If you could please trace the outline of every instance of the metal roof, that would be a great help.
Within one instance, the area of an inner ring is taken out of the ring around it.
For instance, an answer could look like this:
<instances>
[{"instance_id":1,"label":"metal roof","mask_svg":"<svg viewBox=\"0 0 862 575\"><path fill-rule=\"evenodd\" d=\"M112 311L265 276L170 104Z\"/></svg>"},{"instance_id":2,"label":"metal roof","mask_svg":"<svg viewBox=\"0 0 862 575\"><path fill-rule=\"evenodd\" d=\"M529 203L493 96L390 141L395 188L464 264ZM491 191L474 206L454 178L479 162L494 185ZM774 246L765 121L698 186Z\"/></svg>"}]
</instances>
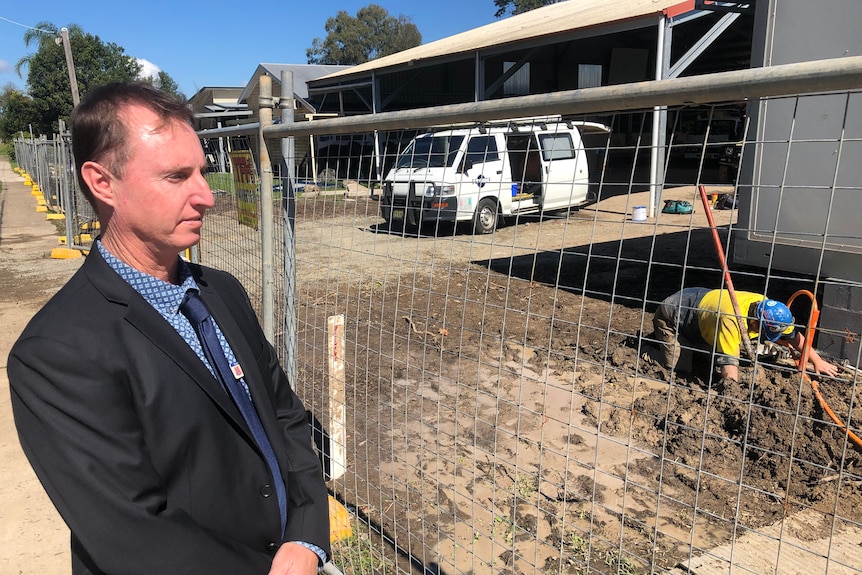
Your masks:
<instances>
[{"instance_id":1,"label":"metal roof","mask_svg":"<svg viewBox=\"0 0 862 575\"><path fill-rule=\"evenodd\" d=\"M280 95L280 79L282 70L289 70L293 72L294 82L294 95L304 100L308 98L307 82L311 80L349 68L349 66L325 65L260 63L238 99L240 103L245 102L256 88L259 82L259 77L265 73L273 79L274 94L278 86L278 95Z\"/></svg>"},{"instance_id":2,"label":"metal roof","mask_svg":"<svg viewBox=\"0 0 862 575\"><path fill-rule=\"evenodd\" d=\"M318 76L316 80L340 80L387 68L418 64L424 61L477 51L590 28L663 15L672 17L695 9L695 0L567 0L496 21L487 25L338 71L322 77Z\"/></svg>"}]
</instances>

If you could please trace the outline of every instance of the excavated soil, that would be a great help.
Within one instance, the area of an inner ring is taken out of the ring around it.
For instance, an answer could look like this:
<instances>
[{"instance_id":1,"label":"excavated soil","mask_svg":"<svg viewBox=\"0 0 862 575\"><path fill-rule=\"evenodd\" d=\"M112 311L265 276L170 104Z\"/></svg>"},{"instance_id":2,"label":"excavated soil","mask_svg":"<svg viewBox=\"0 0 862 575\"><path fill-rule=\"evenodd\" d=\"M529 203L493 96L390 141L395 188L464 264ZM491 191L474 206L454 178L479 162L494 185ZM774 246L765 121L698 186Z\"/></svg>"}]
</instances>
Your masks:
<instances>
[{"instance_id":1,"label":"excavated soil","mask_svg":"<svg viewBox=\"0 0 862 575\"><path fill-rule=\"evenodd\" d=\"M691 373L671 373L649 361L651 316L658 302L684 285L718 285L720 279L703 215L666 217L640 228L625 216L641 198L618 198L555 217L527 219L478 238L459 228L407 230L382 223L375 202L320 197L299 202L297 216L300 386L315 415L326 413L327 357L325 350L327 316L345 314L348 473L331 484L341 498L392 539L413 564L442 573L527 573L535 566L547 573L637 573L673 567L702 552L807 509L821 521L801 537L816 540L860 520L862 505L862 452L826 414L811 388L782 353L742 368L741 384L727 387L712 379L708 354L694 354ZM858 435L862 413L853 381L825 380L819 386L828 404ZM770 296L782 299L811 285L807 278L784 277L770 280ZM751 269L738 274L736 289L763 290L764 278ZM716 211L724 234L732 216ZM681 188L675 194L694 200L692 188Z\"/></svg>"}]
</instances>

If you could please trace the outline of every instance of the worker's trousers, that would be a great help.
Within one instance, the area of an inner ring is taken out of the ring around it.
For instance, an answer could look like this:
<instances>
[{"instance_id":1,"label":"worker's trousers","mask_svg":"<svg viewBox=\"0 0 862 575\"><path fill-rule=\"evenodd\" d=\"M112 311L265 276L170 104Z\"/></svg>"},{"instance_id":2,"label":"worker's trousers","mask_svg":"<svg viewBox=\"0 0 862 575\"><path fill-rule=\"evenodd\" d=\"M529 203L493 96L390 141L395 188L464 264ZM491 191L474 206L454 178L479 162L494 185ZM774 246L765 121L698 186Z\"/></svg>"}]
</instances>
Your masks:
<instances>
[{"instance_id":1,"label":"worker's trousers","mask_svg":"<svg viewBox=\"0 0 862 575\"><path fill-rule=\"evenodd\" d=\"M700 301L700 294L691 290L684 290L670 296L659 305L653 317L654 332L653 336L659 345L661 353L660 360L666 369L676 369L680 354L681 346L690 349L699 347L698 343L680 332L679 317L681 307L691 306L693 300ZM690 353L687 357L686 364L690 364Z\"/></svg>"}]
</instances>

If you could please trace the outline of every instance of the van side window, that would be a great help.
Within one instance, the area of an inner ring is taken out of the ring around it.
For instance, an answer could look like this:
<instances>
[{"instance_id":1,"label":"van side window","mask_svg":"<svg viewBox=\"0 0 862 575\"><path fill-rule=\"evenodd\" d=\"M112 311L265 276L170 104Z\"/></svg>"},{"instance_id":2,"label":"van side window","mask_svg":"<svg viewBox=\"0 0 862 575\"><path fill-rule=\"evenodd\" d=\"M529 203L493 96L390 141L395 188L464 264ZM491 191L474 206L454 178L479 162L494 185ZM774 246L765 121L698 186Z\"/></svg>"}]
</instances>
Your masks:
<instances>
[{"instance_id":1,"label":"van side window","mask_svg":"<svg viewBox=\"0 0 862 575\"><path fill-rule=\"evenodd\" d=\"M485 136L477 136L469 138L466 154L464 158L464 170L469 169L475 164L499 160L500 156L498 150L495 136L483 135Z\"/></svg>"},{"instance_id":2,"label":"van side window","mask_svg":"<svg viewBox=\"0 0 862 575\"><path fill-rule=\"evenodd\" d=\"M572 159L575 157L575 150L573 146L571 135L567 133L561 133L557 134L539 134L539 138L542 152L542 157L544 161Z\"/></svg>"}]
</instances>

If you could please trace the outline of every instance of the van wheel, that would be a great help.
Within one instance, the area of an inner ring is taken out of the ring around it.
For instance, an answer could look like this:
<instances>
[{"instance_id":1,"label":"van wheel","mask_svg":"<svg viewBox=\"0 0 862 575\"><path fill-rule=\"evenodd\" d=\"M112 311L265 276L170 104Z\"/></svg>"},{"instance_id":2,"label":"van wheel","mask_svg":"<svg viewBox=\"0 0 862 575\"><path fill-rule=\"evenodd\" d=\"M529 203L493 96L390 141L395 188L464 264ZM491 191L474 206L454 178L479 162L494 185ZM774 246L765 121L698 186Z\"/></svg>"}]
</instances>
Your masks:
<instances>
[{"instance_id":1,"label":"van wheel","mask_svg":"<svg viewBox=\"0 0 862 575\"><path fill-rule=\"evenodd\" d=\"M498 220L498 207L496 201L491 198L483 198L477 205L473 222L473 228L474 234L488 234L493 233L497 226Z\"/></svg>"}]
</instances>

